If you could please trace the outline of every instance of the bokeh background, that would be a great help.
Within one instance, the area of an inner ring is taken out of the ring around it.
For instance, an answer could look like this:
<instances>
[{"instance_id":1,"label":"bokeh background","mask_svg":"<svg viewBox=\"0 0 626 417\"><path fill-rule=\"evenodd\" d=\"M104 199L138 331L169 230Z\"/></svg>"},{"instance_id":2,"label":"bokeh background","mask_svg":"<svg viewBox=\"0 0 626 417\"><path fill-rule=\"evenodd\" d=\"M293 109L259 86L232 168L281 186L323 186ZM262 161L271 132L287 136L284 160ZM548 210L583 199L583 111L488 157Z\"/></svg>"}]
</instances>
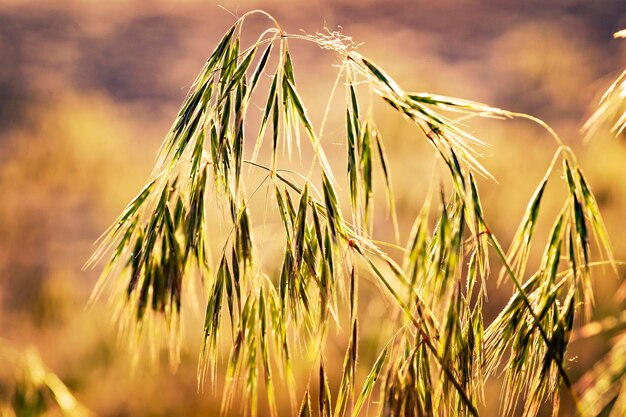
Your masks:
<instances>
[{"instance_id":1,"label":"bokeh background","mask_svg":"<svg viewBox=\"0 0 626 417\"><path fill-rule=\"evenodd\" d=\"M461 97L536 116L548 122L576 152L602 208L617 258L626 261L626 141L603 133L584 144L579 130L604 91L626 65L626 41L611 40L613 32L626 27L626 6L622 0L553 0L549 1L473 0L222 1L176 1L58 1L0 0L0 337L16 347L34 346L86 406L101 416L166 416L217 415L220 395L196 392L196 364L201 328L189 326L181 367L174 374L165 366L142 363L132 371L128 351L117 343L106 306L85 307L102 265L84 272L81 268L94 249L93 243L146 181L158 149L194 77L218 40L240 14L259 7L273 14L286 31L314 33L326 28L339 30L361 44L359 51L379 64L406 89ZM510 241L528 201L556 149L545 130L527 121L481 121L471 125L472 131L490 144L484 164L499 181L481 180L482 196L491 225L504 243ZM432 178L432 154L406 122L383 112L380 124L386 136L402 234L405 239ZM336 71L331 55L313 47L295 48L294 60L304 99L312 110L325 105ZM622 267L617 277L611 270L597 269L597 320L614 313L624 306L615 293L626 273ZM576 380L609 346L611 334L572 344L571 373ZM493 314L509 297L510 289L492 287L489 307ZM495 382L484 406L487 415L497 415L498 386ZM329 347L329 359L339 361L346 346L338 341ZM545 239L550 217L547 213L537 239ZM377 324L360 329L364 338L377 331ZM261 29L267 22L255 18L250 30ZM298 381L301 392L308 380Z\"/></svg>"}]
</instances>

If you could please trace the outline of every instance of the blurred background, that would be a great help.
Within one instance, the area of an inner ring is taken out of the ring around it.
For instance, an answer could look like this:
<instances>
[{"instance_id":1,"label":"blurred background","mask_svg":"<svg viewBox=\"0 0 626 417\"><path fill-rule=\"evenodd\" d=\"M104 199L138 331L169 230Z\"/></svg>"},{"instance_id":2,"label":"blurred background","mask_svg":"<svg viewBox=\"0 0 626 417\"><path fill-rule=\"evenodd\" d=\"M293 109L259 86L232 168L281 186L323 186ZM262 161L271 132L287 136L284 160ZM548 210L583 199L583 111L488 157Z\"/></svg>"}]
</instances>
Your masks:
<instances>
[{"instance_id":1,"label":"blurred background","mask_svg":"<svg viewBox=\"0 0 626 417\"><path fill-rule=\"evenodd\" d=\"M102 265L92 270L80 270L94 249L93 243L146 182L157 151L194 77L218 41L237 16L257 7L272 13L287 32L339 30L361 45L358 51L380 65L406 89L467 98L510 110L529 113L549 123L576 152L602 208L617 259L626 260L626 141L603 133L584 144L579 130L610 83L626 66L626 41L612 40L612 33L626 27L626 6L622 0L586 1L439 0L251 1L138 0L98 2L90 0L55 1L0 0L0 337L16 347L33 346L86 406L101 416L158 416L217 415L220 391L197 393L196 366L201 327L187 326L188 343L178 372L146 363L131 371L127 349L117 343L105 304L85 308ZM528 121L479 121L471 125L472 132L490 144L484 164L499 181L481 180L483 202L493 230L508 245L529 199L556 150L546 131ZM379 122L384 133L398 204L401 235L405 240L432 178L432 154L407 123L382 111ZM337 62L328 52L309 46L294 48L294 66L304 98L317 121L334 82ZM598 304L594 318L600 319L624 307L614 295L626 273L622 267L619 278L607 268L596 270ZM611 334L572 344L571 372L575 381L608 348ZM507 289L492 288L488 307L496 312L512 293ZM486 415L497 415L498 387L494 382L494 395L487 395ZM556 201L537 234L544 241L557 205ZM342 360L344 344L331 345L327 357ZM252 32L266 28L267 21L255 18L249 27ZM0 380L0 402L11 385ZM364 338L378 329L361 329ZM301 392L307 384L306 377L298 383ZM367 373L367 354L362 362ZM337 146L339 158L345 150Z\"/></svg>"}]
</instances>

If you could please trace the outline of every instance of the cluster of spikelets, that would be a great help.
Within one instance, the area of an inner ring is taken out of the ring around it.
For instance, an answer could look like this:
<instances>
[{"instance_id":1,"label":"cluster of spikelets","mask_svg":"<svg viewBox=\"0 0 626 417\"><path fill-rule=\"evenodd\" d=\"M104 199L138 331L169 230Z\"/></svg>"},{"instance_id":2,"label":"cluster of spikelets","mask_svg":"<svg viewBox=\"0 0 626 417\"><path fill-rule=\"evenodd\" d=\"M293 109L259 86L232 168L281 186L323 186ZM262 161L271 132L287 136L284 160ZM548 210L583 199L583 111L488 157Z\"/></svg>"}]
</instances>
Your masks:
<instances>
[{"instance_id":1,"label":"cluster of spikelets","mask_svg":"<svg viewBox=\"0 0 626 417\"><path fill-rule=\"evenodd\" d=\"M177 360L184 292L206 289L208 297L198 373L199 382L216 379L218 359L225 349L227 358L224 412L239 391L247 398L246 411L256 413L261 378L271 412L277 415L274 377L285 378L294 396L296 389L291 370L294 346L316 344L323 353L327 328L346 313L350 331L339 389L331 395L322 353L310 365L319 368L318 400L313 408L308 390L297 412L306 417L316 408L322 416L358 416L378 385L377 412L384 416L476 416L488 376L503 374L502 415L511 415L523 401L523 415L534 417L545 400L558 412L561 390L568 392L581 414L586 412L567 373L567 345L578 318L587 321L593 303L590 247L595 240L611 260L606 231L590 187L571 150L558 140L554 159L530 201L511 247L506 251L489 228L481 206L475 174L489 176L479 162L480 141L460 128L459 121L471 117L516 117L513 113L465 100L406 92L375 63L355 52L351 40L341 35L290 35L276 25L261 34L249 48L241 46L241 31L248 14L235 23L220 41L196 79L162 147L152 178L105 235L93 260L111 255L95 293L110 285L121 327L135 338L152 337L156 347L167 340L173 363ZM421 211L400 260L372 238L374 178L380 174L392 212L394 200L382 135L359 97L373 92L414 125L434 147L452 186L442 190L439 203L428 202ZM349 188L350 216L343 215L336 177L325 154L324 147L299 94L289 47L290 41L306 41L337 54L340 64L337 85L345 85L346 180ZM375 281L403 318L384 325L396 327L362 385L356 386L356 369L359 343L358 284L362 279ZM250 211L250 202L263 185L267 205L272 205L283 227L284 246L280 268L268 269L260 260L253 225L264 220ZM566 191L562 209L555 219L539 270L527 272L529 254L546 187L549 181L560 182ZM485 280L498 268L502 279L511 280L515 289L509 303L492 323L483 323L482 312L486 293ZM295 174L281 167L280 149L298 149L309 145L314 157L309 171ZM253 95L265 97L257 132L247 132ZM208 216L222 218L229 232L220 237L207 229ZM245 171L259 172L262 182L251 187ZM495 251L500 265L490 267L488 249ZM255 150L248 159L243 152L252 139Z\"/></svg>"},{"instance_id":2,"label":"cluster of spikelets","mask_svg":"<svg viewBox=\"0 0 626 417\"><path fill-rule=\"evenodd\" d=\"M581 399L581 408L589 415L607 415L614 417L626 415L626 332L621 330L612 348L577 384L583 395ZM598 108L584 126L585 131L588 138L595 136L603 126L608 125L615 136L623 135L626 128L626 71L624 71L609 88L602 97ZM626 309L618 317L610 317L600 322L589 323L579 332L585 336L590 336L603 332L607 332L622 328L626 320ZM615 33L615 38L626 38L626 29Z\"/></svg>"}]
</instances>

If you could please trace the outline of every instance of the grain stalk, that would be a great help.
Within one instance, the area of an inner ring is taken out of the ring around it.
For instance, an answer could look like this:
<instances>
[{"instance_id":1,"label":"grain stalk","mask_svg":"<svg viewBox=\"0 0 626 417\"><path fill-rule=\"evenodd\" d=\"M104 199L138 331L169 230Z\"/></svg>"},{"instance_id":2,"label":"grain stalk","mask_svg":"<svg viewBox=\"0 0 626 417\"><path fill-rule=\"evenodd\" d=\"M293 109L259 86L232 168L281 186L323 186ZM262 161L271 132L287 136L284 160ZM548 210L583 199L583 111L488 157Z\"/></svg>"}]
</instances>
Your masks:
<instances>
[{"instance_id":1,"label":"grain stalk","mask_svg":"<svg viewBox=\"0 0 626 417\"><path fill-rule=\"evenodd\" d=\"M582 392L581 405L585 416L595 417L600 415L614 417L626 415L626 333L623 328L624 319L626 315L626 310L623 310L614 317L609 317L601 321L589 323L577 333L583 337L589 337L605 333L610 330L620 329L609 352L588 371L577 383L578 389ZM612 84L603 96L597 109L582 128L588 140L599 134L604 127L608 125L611 133L617 137L622 136L626 127L626 69ZM615 33L615 38L626 38L626 29ZM621 287L624 288L624 280Z\"/></svg>"},{"instance_id":2,"label":"grain stalk","mask_svg":"<svg viewBox=\"0 0 626 417\"><path fill-rule=\"evenodd\" d=\"M270 413L277 415L274 382L278 376L289 384L294 414L312 415L309 390L298 408L292 365L293 352L312 343L318 346L320 366L318 408L321 416L358 415L372 396L375 382L381 377L378 414L385 416L416 415L477 416L487 376L504 369L503 415L512 415L520 398L525 401L524 416L536 417L540 404L551 397L554 412L558 412L559 386L562 382L580 410L579 400L565 369L567 346L580 305L592 306L590 235L595 235L610 260L612 255L597 204L572 151L540 120L471 101L403 90L381 67L357 52L351 39L338 32L310 35L288 34L264 11L244 14L225 34L198 75L163 144L150 181L105 234L91 262L110 256L93 297L110 286L119 322L135 340L152 336L155 350L166 341L173 364L177 363L185 293L204 285L208 294L198 376L200 386L208 377L214 385L218 374L218 358L225 348L228 360L222 410L226 414L236 394L244 394L249 413L256 415L260 377L264 379ZM555 157L529 204L511 248L506 252L486 224L475 176L492 177L480 163L482 141L460 128L460 121L471 117L528 118L544 126L557 141ZM370 110L359 100L367 89L404 117L432 146L452 187L441 189L440 206L424 205L406 247L396 253L374 238L373 207L376 177L380 177L396 231L395 200L383 137ZM297 41L315 45L337 56L340 66L337 82L345 85L345 133L349 215L344 214L339 186L321 138L300 95L289 43ZM360 390L356 379L359 339L358 284L361 279L374 281L400 314L394 338L384 346ZM527 278L528 255L546 185L560 160L567 195L545 250L540 269ZM283 238L281 267L268 269L261 260L252 204L262 188L282 229L276 233ZM347 313L351 329L338 392L333 397L328 386L323 352L327 327L341 322ZM492 324L483 324L482 311L487 292L485 282L490 274L488 247L494 248L504 271L499 275L512 280L515 290L510 302ZM240 44L245 20L255 14L267 15L274 26L262 33L250 47ZM296 150L299 156L312 154L309 173L296 173L281 168L285 152L288 160ZM249 132L246 121L253 117L252 95L264 97L257 132ZM208 217L221 219L228 233L222 238L209 232ZM253 147L251 157L246 155L246 142ZM428 220L431 214L438 218L432 226Z\"/></svg>"}]
</instances>

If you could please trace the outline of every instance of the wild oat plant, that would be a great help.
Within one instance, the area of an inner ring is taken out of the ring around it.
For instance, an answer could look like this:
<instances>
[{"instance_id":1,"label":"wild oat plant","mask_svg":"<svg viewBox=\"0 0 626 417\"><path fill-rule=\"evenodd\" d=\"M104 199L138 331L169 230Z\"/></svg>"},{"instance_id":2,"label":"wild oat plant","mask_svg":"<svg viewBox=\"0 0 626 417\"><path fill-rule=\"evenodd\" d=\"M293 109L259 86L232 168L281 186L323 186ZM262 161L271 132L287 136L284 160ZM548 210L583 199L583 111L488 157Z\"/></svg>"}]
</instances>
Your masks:
<instances>
[{"instance_id":1,"label":"wild oat plant","mask_svg":"<svg viewBox=\"0 0 626 417\"><path fill-rule=\"evenodd\" d=\"M136 343L148 342L155 353L166 344L173 364L179 360L182 310L189 303L187 293L208 297L197 381L216 384L220 355L227 355L222 412L231 412L234 395L245 397L244 411L255 416L261 391L272 415L277 415L276 381L289 387L295 415L356 416L366 412L383 416L478 416L487 378L502 378L500 415L536 416L545 402L558 414L560 398L567 395L581 415L596 415L588 395L604 396L601 387L581 398L568 373L567 348L573 328L588 320L593 306L591 245L609 262L612 256L607 234L590 186L571 149L538 119L465 100L404 90L379 66L357 52L351 39L339 33L309 35L285 33L273 18L260 10L244 15L227 31L199 73L162 146L150 180L106 233L91 261L111 257L93 295L111 293L120 327ZM557 141L554 157L530 201L508 250L491 230L482 208L476 176L491 177L480 163L481 141L461 128L460 121L472 117L531 118L546 127ZM372 98L378 97L416 127L416 140L427 140L435 150L447 183L419 211L406 246L373 239L374 184L380 184L393 214L394 200L384 139L374 120ZM292 42L305 42L337 56L339 66L334 95L345 94L345 131L332 141L344 140L346 160L343 171L331 169L322 127L313 124L299 90L290 48ZM376 283L400 318L373 325L393 328L363 382L356 378L359 347L358 286L364 280ZM324 354L329 328L348 321L349 334L339 387L332 393L327 378L329 364ZM559 183L566 193L547 242L532 242L547 183ZM483 321L487 279L509 280L515 288L510 300L491 324ZM294 352L317 352L309 355L315 389L304 388L304 399L295 399ZM249 46L241 44L244 24L252 14L264 14L273 24ZM278 261L271 263L262 236L273 215L281 226L272 232L272 239L283 239ZM539 269L528 271L531 244L545 245ZM313 155L300 172L285 168L295 152ZM604 366L624 361L625 344L622 340ZM608 384L623 397L623 369ZM349 210L341 204L340 184L347 184ZM208 226L216 218L222 222L222 234ZM263 201L265 209L251 210L257 200ZM623 115L616 126L623 130Z\"/></svg>"},{"instance_id":2,"label":"wild oat plant","mask_svg":"<svg viewBox=\"0 0 626 417\"><path fill-rule=\"evenodd\" d=\"M597 334L606 331L613 331L621 329L612 348L577 384L582 392L581 407L590 415L607 415L611 417L626 416L626 331L622 328L626 320L626 310L622 310L618 317L609 317L603 321L590 323L580 329L580 333L584 336ZM611 132L617 136L623 135L626 128L626 69L614 82L604 94L596 111L583 127L588 138L592 137L605 125L609 126ZM626 38L626 29L615 33L615 38ZM626 282L622 282L622 288L626 288Z\"/></svg>"}]
</instances>

